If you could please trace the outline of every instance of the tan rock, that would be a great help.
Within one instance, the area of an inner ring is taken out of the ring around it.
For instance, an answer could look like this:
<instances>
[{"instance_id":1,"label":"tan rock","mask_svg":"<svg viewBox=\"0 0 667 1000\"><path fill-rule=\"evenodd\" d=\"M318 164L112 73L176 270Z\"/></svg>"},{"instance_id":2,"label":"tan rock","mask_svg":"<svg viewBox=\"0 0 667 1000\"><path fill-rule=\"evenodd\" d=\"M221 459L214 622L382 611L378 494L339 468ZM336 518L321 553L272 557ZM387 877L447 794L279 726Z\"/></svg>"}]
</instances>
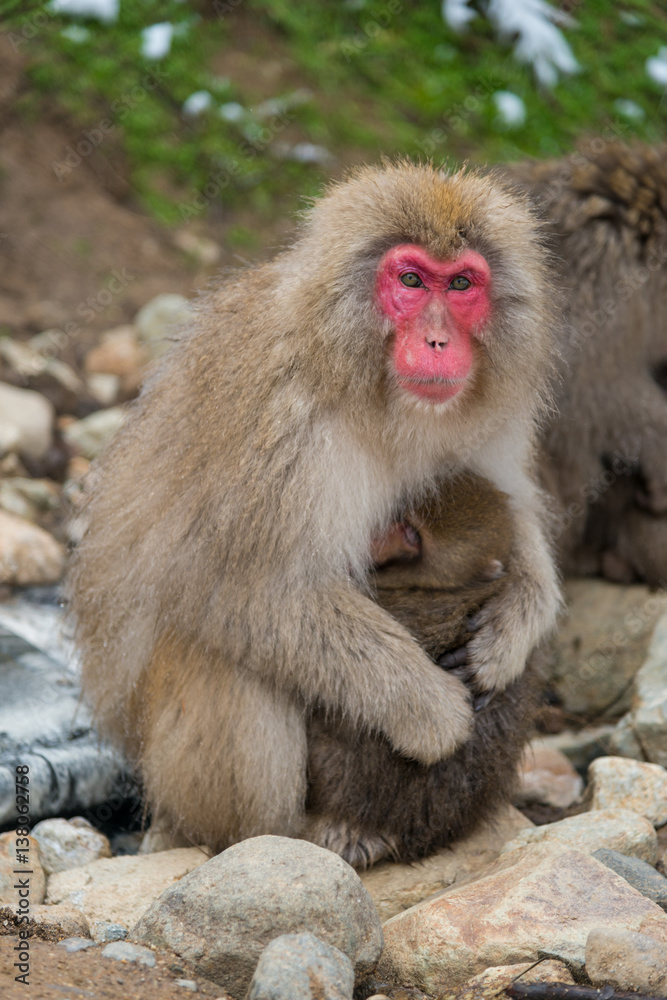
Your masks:
<instances>
[{"instance_id":1,"label":"tan rock","mask_svg":"<svg viewBox=\"0 0 667 1000\"><path fill-rule=\"evenodd\" d=\"M111 857L111 850L108 838L82 817L75 817L69 820L61 818L52 818L41 821L33 827L32 834L38 842L43 870L48 875L86 865L100 858Z\"/></svg>"},{"instance_id":2,"label":"tan rock","mask_svg":"<svg viewBox=\"0 0 667 1000\"><path fill-rule=\"evenodd\" d=\"M86 372L112 375L123 377L130 375L145 366L149 359L149 354L139 342L133 326L127 325L110 330L102 336L100 344L88 353L85 360Z\"/></svg>"},{"instance_id":3,"label":"tan rock","mask_svg":"<svg viewBox=\"0 0 667 1000\"><path fill-rule=\"evenodd\" d=\"M27 898L29 908L44 902L45 888L45 876L40 863L38 842L32 837L27 837L29 843L27 849L23 843L23 837L17 849L17 835L15 831L10 831L0 835L0 903L7 903L16 911L24 912L28 908L25 902ZM25 859L17 861L17 851Z\"/></svg>"},{"instance_id":4,"label":"tan rock","mask_svg":"<svg viewBox=\"0 0 667 1000\"><path fill-rule=\"evenodd\" d=\"M61 578L65 563L65 550L50 534L38 526L4 511L0 511L0 583L23 586L55 583Z\"/></svg>"},{"instance_id":5,"label":"tan rock","mask_svg":"<svg viewBox=\"0 0 667 1000\"><path fill-rule=\"evenodd\" d=\"M19 929L28 929L32 937L48 941L57 941L70 937L90 937L90 928L85 915L71 906L63 905L31 905L28 923L20 922L13 907L0 904L0 935L15 935Z\"/></svg>"},{"instance_id":6,"label":"tan rock","mask_svg":"<svg viewBox=\"0 0 667 1000\"><path fill-rule=\"evenodd\" d=\"M515 838L504 845L502 855L507 854L527 845L549 842L586 853L592 853L602 847L655 864L657 854L657 837L652 824L645 817L625 809L606 809L587 812L552 823L521 831Z\"/></svg>"},{"instance_id":7,"label":"tan rock","mask_svg":"<svg viewBox=\"0 0 667 1000\"><path fill-rule=\"evenodd\" d=\"M587 936L593 928L602 925L641 932L667 944L667 915L655 904L630 887L627 882L589 855L547 843L520 849L498 859L483 876L461 888L455 886L390 919L384 926L385 947L376 976L392 982L410 982L431 993L449 991L491 966L535 961L545 952L575 968L583 969Z\"/></svg>"},{"instance_id":8,"label":"tan rock","mask_svg":"<svg viewBox=\"0 0 667 1000\"><path fill-rule=\"evenodd\" d=\"M582 716L616 718L630 708L633 678L646 659L654 627L661 614L667 610L667 595L652 594L648 587L637 585L625 586L600 580L568 580L566 586L566 597L569 613L549 647L547 655L547 669L554 687L566 711Z\"/></svg>"},{"instance_id":9,"label":"tan rock","mask_svg":"<svg viewBox=\"0 0 667 1000\"><path fill-rule=\"evenodd\" d=\"M392 862L383 862L360 874L361 880L373 900L382 922L458 881L485 867L497 857L506 841L516 836L521 830L533 828L533 824L515 808L508 807L467 838L421 861L408 864Z\"/></svg>"},{"instance_id":10,"label":"tan rock","mask_svg":"<svg viewBox=\"0 0 667 1000\"><path fill-rule=\"evenodd\" d=\"M622 757L601 757L591 763L588 772L590 803L592 809L627 809L644 816L657 827L667 823L667 770L658 764L646 763Z\"/></svg>"},{"instance_id":11,"label":"tan rock","mask_svg":"<svg viewBox=\"0 0 667 1000\"><path fill-rule=\"evenodd\" d=\"M536 965L528 962L488 968L482 973L467 981L460 989L442 994L437 1000L491 1000L496 997L517 979L522 983L547 982L573 984L574 980L566 965L556 960L543 960Z\"/></svg>"},{"instance_id":12,"label":"tan rock","mask_svg":"<svg viewBox=\"0 0 667 1000\"><path fill-rule=\"evenodd\" d=\"M650 761L667 767L667 613L660 620L654 632L647 658L635 678L631 719L632 729L642 749L644 757Z\"/></svg>"},{"instance_id":13,"label":"tan rock","mask_svg":"<svg viewBox=\"0 0 667 1000\"><path fill-rule=\"evenodd\" d=\"M128 928L134 924L165 889L208 860L208 854L202 848L182 848L150 855L117 857L97 860L81 867L51 875L48 880L46 902L55 904L66 903L83 912L89 921L110 921Z\"/></svg>"},{"instance_id":14,"label":"tan rock","mask_svg":"<svg viewBox=\"0 0 667 1000\"><path fill-rule=\"evenodd\" d=\"M539 740L533 740L526 750L520 771L520 785L517 802L521 804L539 803L560 808L568 808L579 798L583 790L583 780L566 756L558 750L544 744Z\"/></svg>"},{"instance_id":15,"label":"tan rock","mask_svg":"<svg viewBox=\"0 0 667 1000\"><path fill-rule=\"evenodd\" d=\"M623 991L632 990L651 995L663 994L667 989L667 943L642 934L623 929L615 929L604 926L590 931L586 946L586 971L593 985L610 985L614 988Z\"/></svg>"},{"instance_id":16,"label":"tan rock","mask_svg":"<svg viewBox=\"0 0 667 1000\"><path fill-rule=\"evenodd\" d=\"M55 411L51 402L38 392L0 383L0 452L12 452L21 453L36 460L41 459L46 453L51 443Z\"/></svg>"}]
</instances>

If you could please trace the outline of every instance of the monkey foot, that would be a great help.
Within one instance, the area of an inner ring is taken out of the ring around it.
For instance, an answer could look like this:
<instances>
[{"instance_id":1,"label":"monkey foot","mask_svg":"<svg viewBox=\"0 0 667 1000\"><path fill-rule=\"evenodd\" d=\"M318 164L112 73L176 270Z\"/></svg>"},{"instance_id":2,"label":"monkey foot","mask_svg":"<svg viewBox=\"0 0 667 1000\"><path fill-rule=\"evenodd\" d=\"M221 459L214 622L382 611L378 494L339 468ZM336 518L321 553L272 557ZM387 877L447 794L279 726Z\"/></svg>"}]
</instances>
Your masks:
<instances>
[{"instance_id":1,"label":"monkey foot","mask_svg":"<svg viewBox=\"0 0 667 1000\"><path fill-rule=\"evenodd\" d=\"M364 833L360 829L345 822L324 817L308 815L302 833L302 837L339 855L352 867L364 869L385 858L392 858L398 861L398 849L394 838L377 833Z\"/></svg>"}]
</instances>

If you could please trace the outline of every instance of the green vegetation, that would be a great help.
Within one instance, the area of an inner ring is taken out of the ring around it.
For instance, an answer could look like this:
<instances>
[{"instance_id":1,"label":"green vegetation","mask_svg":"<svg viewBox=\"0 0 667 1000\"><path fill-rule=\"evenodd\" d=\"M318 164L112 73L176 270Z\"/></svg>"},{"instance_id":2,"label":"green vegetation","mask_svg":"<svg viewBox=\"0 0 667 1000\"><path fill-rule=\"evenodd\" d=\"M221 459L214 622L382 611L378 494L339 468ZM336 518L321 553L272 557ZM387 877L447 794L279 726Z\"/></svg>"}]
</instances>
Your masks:
<instances>
[{"instance_id":1,"label":"green vegetation","mask_svg":"<svg viewBox=\"0 0 667 1000\"><path fill-rule=\"evenodd\" d=\"M119 22L75 21L5 0L5 23L27 61L33 89L18 100L17 111L32 120L46 108L61 117L65 113L82 135L97 128L125 157L138 200L161 220L176 223L226 205L242 211L282 214L318 188L332 164L294 162L288 152L299 142L325 147L341 164L376 159L380 153L486 161L563 154L583 135L612 128L621 136L657 141L664 136L667 113L662 88L647 76L645 62L667 38L667 14L660 0L631 0L617 5L601 0L572 5L577 24L565 34L582 70L574 76L562 78L552 92L537 89L531 68L515 62L511 44L497 41L487 21L478 17L464 35L456 35L443 23L438 0L321 0L313 4L279 0L201 0L185 4L172 0L122 0ZM175 26L170 52L157 62L141 55L141 29L166 20ZM525 125L510 129L499 121L492 94L502 89L522 97L527 111ZM211 94L210 108L195 116L183 115L183 102L197 90ZM622 116L615 104L619 99L633 101L645 112L641 121ZM252 231L240 224L235 238L239 246L252 246ZM277 98L275 107L261 104Z\"/></svg>"}]
</instances>

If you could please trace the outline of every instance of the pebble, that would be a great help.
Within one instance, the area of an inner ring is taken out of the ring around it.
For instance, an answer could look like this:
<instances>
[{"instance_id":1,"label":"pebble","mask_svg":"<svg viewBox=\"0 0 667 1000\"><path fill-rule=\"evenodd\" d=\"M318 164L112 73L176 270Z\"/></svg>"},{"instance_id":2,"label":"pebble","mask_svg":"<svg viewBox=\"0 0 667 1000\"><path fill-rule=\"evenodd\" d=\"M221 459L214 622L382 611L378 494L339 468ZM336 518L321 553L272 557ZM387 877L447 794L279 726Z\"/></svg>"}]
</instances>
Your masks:
<instances>
[{"instance_id":1,"label":"pebble","mask_svg":"<svg viewBox=\"0 0 667 1000\"><path fill-rule=\"evenodd\" d=\"M604 848L617 851L625 855L636 857L651 864L656 862L658 845L656 833L650 821L634 812L620 808L585 812L556 822L526 829L504 845L500 858L527 845L547 842L589 853Z\"/></svg>"},{"instance_id":2,"label":"pebble","mask_svg":"<svg viewBox=\"0 0 667 1000\"><path fill-rule=\"evenodd\" d=\"M137 963L149 967L153 967L157 964L155 956L149 948L141 946L124 941L114 941L103 948L101 952L102 956L126 962Z\"/></svg>"},{"instance_id":3,"label":"pebble","mask_svg":"<svg viewBox=\"0 0 667 1000\"><path fill-rule=\"evenodd\" d=\"M165 293L157 296L144 306L137 314L135 318L135 325L140 342L145 346L153 359L160 357L170 349L178 335L179 328L187 319L190 313L188 300L179 294L171 293Z\"/></svg>"},{"instance_id":4,"label":"pebble","mask_svg":"<svg viewBox=\"0 0 667 1000\"><path fill-rule=\"evenodd\" d=\"M128 927L108 920L95 920L90 922L91 935L96 943L101 943L118 941L122 941L126 939L128 935Z\"/></svg>"},{"instance_id":5,"label":"pebble","mask_svg":"<svg viewBox=\"0 0 667 1000\"><path fill-rule=\"evenodd\" d=\"M565 963L554 960L544 960L536 964L527 962L487 968L485 971L470 979L456 991L443 993L437 1000L492 1000L499 997L516 979L523 983L549 983L574 984L574 980Z\"/></svg>"},{"instance_id":6,"label":"pebble","mask_svg":"<svg viewBox=\"0 0 667 1000\"><path fill-rule=\"evenodd\" d=\"M314 997L321 997L327 1000L352 1000L354 984L354 969L348 956L335 947L327 944L311 933L283 934L268 944L261 954L247 993L247 1000L310 1000Z\"/></svg>"},{"instance_id":7,"label":"pebble","mask_svg":"<svg viewBox=\"0 0 667 1000\"><path fill-rule=\"evenodd\" d=\"M32 834L38 842L43 869L47 875L82 866L99 858L112 856L108 838L98 831L84 817L75 817L69 820L58 818L44 820L33 827Z\"/></svg>"},{"instance_id":8,"label":"pebble","mask_svg":"<svg viewBox=\"0 0 667 1000\"><path fill-rule=\"evenodd\" d=\"M627 809L644 816L652 822L654 826L661 826L667 822L667 770L660 765L642 762L620 757L603 757L595 760L590 766L588 772L588 793L591 809Z\"/></svg>"},{"instance_id":9,"label":"pebble","mask_svg":"<svg viewBox=\"0 0 667 1000\"><path fill-rule=\"evenodd\" d=\"M121 407L110 407L112 408L97 411L82 419L71 423L63 430L63 438L87 460L93 460L102 450L124 423L126 416L125 410Z\"/></svg>"},{"instance_id":10,"label":"pebble","mask_svg":"<svg viewBox=\"0 0 667 1000\"><path fill-rule=\"evenodd\" d=\"M520 785L516 800L517 804L526 804L538 803L564 809L572 805L580 796L583 790L583 780L565 755L557 749L542 745L540 741L534 740L526 749L519 775Z\"/></svg>"},{"instance_id":11,"label":"pebble","mask_svg":"<svg viewBox=\"0 0 667 1000\"><path fill-rule=\"evenodd\" d=\"M184 979L175 979L175 985L188 990L192 992L197 992L198 988L197 984L194 980Z\"/></svg>"},{"instance_id":12,"label":"pebble","mask_svg":"<svg viewBox=\"0 0 667 1000\"><path fill-rule=\"evenodd\" d=\"M371 899L354 870L337 855L306 841L263 835L232 846L165 890L132 930L132 940L172 949L198 972L217 983L234 996L245 996L262 950L278 935L307 930L350 957L358 976L370 975L381 953L383 940L380 921Z\"/></svg>"},{"instance_id":13,"label":"pebble","mask_svg":"<svg viewBox=\"0 0 667 1000\"><path fill-rule=\"evenodd\" d=\"M24 477L16 476L0 480L0 508L8 513L12 514L25 520L35 521L41 513L55 510L60 504L60 495L58 487L51 481L46 479L32 479Z\"/></svg>"},{"instance_id":14,"label":"pebble","mask_svg":"<svg viewBox=\"0 0 667 1000\"><path fill-rule=\"evenodd\" d=\"M134 326L126 325L108 331L102 335L100 343L87 354L85 361L85 368L88 373L111 375L122 378L133 374L139 369L145 366L148 360L148 354L146 350L139 342Z\"/></svg>"},{"instance_id":15,"label":"pebble","mask_svg":"<svg viewBox=\"0 0 667 1000\"><path fill-rule=\"evenodd\" d=\"M626 929L603 926L591 930L586 943L586 971L594 986L609 986L622 991L631 990L646 994L664 994L667 989L667 942L656 940L651 936Z\"/></svg>"},{"instance_id":16,"label":"pebble","mask_svg":"<svg viewBox=\"0 0 667 1000\"><path fill-rule=\"evenodd\" d=\"M50 534L38 526L24 519L0 510L0 583L16 586L29 586L51 584L58 582L63 575L65 563L65 549Z\"/></svg>"},{"instance_id":17,"label":"pebble","mask_svg":"<svg viewBox=\"0 0 667 1000\"><path fill-rule=\"evenodd\" d=\"M64 947L67 952L71 953L75 953L95 946L95 942L89 939L78 937L70 937L58 942L60 947Z\"/></svg>"},{"instance_id":18,"label":"pebble","mask_svg":"<svg viewBox=\"0 0 667 1000\"><path fill-rule=\"evenodd\" d=\"M38 392L13 386L5 383L0 383L0 452L22 453L37 461L45 456L51 445L55 411L51 402Z\"/></svg>"},{"instance_id":19,"label":"pebble","mask_svg":"<svg viewBox=\"0 0 667 1000\"><path fill-rule=\"evenodd\" d=\"M663 910L667 911L667 880L649 864L636 858L626 856L616 851L605 849L596 850L592 855L623 878L639 892L659 905Z\"/></svg>"}]
</instances>

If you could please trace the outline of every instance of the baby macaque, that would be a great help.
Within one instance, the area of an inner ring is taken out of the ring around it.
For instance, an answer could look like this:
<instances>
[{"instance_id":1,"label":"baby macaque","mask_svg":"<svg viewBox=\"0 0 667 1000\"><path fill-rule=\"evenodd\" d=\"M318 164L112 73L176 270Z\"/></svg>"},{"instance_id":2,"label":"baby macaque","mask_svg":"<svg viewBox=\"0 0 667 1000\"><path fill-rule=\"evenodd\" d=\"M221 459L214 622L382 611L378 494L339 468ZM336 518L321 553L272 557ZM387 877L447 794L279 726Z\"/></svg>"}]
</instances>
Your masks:
<instances>
[{"instance_id":1,"label":"baby macaque","mask_svg":"<svg viewBox=\"0 0 667 1000\"><path fill-rule=\"evenodd\" d=\"M472 735L448 758L428 767L397 754L383 735L366 733L324 710L313 713L308 726L308 789L305 837L342 855L352 866L364 867L386 856L406 861L418 859L462 836L511 798L516 785L518 763L529 734L536 703L530 670L490 699L477 695ZM464 680L472 680L465 665L466 646L476 629L475 617L487 601L512 584L509 566L513 528L506 496L481 477L463 474L444 486L436 499L418 509L376 541L373 550L378 565L374 579L378 603L407 628L434 659Z\"/></svg>"}]
</instances>

